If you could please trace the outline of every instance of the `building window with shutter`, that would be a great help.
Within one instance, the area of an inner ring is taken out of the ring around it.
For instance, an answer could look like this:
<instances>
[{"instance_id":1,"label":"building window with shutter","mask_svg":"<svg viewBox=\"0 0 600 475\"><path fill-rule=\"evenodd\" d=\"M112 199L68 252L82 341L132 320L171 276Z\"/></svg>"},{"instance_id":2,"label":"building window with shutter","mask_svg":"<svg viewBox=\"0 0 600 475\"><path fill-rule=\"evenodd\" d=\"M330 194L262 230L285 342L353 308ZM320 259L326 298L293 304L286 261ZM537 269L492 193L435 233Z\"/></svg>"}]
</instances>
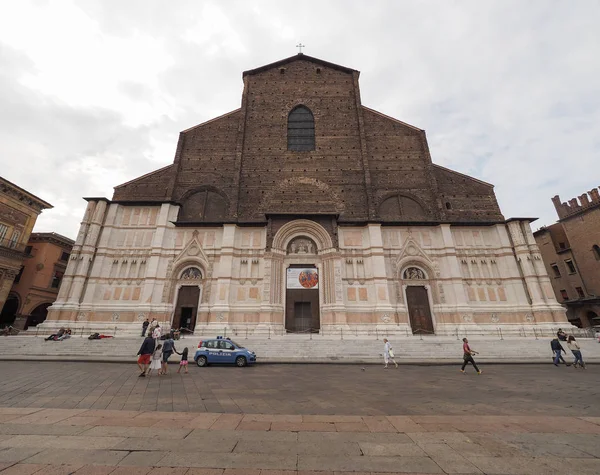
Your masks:
<instances>
[{"instance_id":1,"label":"building window with shutter","mask_svg":"<svg viewBox=\"0 0 600 475\"><path fill-rule=\"evenodd\" d=\"M315 150L315 126L313 114L306 106L298 106L290 112L288 119L288 150L293 151L311 151Z\"/></svg>"},{"instance_id":2,"label":"building window with shutter","mask_svg":"<svg viewBox=\"0 0 600 475\"><path fill-rule=\"evenodd\" d=\"M58 272L54 272L51 283L51 288L55 288L55 289L59 288L63 275L62 273Z\"/></svg>"},{"instance_id":3,"label":"building window with shutter","mask_svg":"<svg viewBox=\"0 0 600 475\"><path fill-rule=\"evenodd\" d=\"M5 238L8 230L8 226L4 225L5 224L0 224L0 245Z\"/></svg>"},{"instance_id":4,"label":"building window with shutter","mask_svg":"<svg viewBox=\"0 0 600 475\"><path fill-rule=\"evenodd\" d=\"M551 264L551 267L554 274L554 277L561 277L561 274L557 264Z\"/></svg>"},{"instance_id":5,"label":"building window with shutter","mask_svg":"<svg viewBox=\"0 0 600 475\"><path fill-rule=\"evenodd\" d=\"M585 298L585 294L582 288L583 287L576 287L576 291L577 291L579 299L580 298Z\"/></svg>"},{"instance_id":6,"label":"building window with shutter","mask_svg":"<svg viewBox=\"0 0 600 475\"><path fill-rule=\"evenodd\" d=\"M569 300L569 298L566 290L562 289L560 290L561 298L565 301Z\"/></svg>"},{"instance_id":7,"label":"building window with shutter","mask_svg":"<svg viewBox=\"0 0 600 475\"><path fill-rule=\"evenodd\" d=\"M15 248L17 244L20 237L20 232L16 230L13 230L9 244L10 249L11 248Z\"/></svg>"},{"instance_id":8,"label":"building window with shutter","mask_svg":"<svg viewBox=\"0 0 600 475\"><path fill-rule=\"evenodd\" d=\"M596 244L597 245L593 245L592 249L596 260L600 260L600 246Z\"/></svg>"},{"instance_id":9,"label":"building window with shutter","mask_svg":"<svg viewBox=\"0 0 600 475\"><path fill-rule=\"evenodd\" d=\"M576 269L572 260L565 260L565 263L567 266L569 273L572 274L576 273Z\"/></svg>"}]
</instances>

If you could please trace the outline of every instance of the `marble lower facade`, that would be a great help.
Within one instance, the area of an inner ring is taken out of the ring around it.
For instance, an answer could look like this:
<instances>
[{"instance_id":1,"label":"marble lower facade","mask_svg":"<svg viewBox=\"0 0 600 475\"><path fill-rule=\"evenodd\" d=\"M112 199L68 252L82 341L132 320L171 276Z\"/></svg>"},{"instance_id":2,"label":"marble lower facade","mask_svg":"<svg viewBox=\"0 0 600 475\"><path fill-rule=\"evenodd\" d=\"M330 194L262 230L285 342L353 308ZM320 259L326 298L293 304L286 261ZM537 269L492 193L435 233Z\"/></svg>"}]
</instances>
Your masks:
<instances>
[{"instance_id":1,"label":"marble lower facade","mask_svg":"<svg viewBox=\"0 0 600 475\"><path fill-rule=\"evenodd\" d=\"M569 327L563 307L557 303L527 220L513 220L491 225L464 226L441 224L430 226L392 226L377 224L338 226L334 235L313 219L293 219L273 231L267 226L238 226L232 223L211 227L175 227L178 206L166 203L159 206L126 206L103 199L90 200L56 303L50 309L44 327L68 326L84 330L138 333L143 319L156 319L165 327L188 328L198 334L244 333L249 334L320 333L325 335L347 332L358 335L385 334L434 334L518 332L531 328L552 329Z\"/></svg>"}]
</instances>

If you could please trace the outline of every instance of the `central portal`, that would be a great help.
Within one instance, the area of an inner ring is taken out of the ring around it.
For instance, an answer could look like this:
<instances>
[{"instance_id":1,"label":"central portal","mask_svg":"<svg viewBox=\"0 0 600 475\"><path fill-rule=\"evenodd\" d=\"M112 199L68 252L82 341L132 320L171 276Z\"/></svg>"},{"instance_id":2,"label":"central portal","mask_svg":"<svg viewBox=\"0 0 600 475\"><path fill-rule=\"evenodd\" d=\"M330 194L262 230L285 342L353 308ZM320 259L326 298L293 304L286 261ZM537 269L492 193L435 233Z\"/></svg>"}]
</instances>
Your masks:
<instances>
[{"instance_id":1,"label":"central portal","mask_svg":"<svg viewBox=\"0 0 600 475\"><path fill-rule=\"evenodd\" d=\"M319 303L319 277L317 268L313 266L301 265L291 265L287 268L286 279L286 302L285 321L286 331L293 333L304 333L319 332L320 326Z\"/></svg>"},{"instance_id":2,"label":"central portal","mask_svg":"<svg viewBox=\"0 0 600 475\"><path fill-rule=\"evenodd\" d=\"M198 310L198 305L200 294L200 290L198 286L183 286L179 289L178 296L172 323L172 328L179 330L179 329L184 328L193 332L196 324L196 317Z\"/></svg>"}]
</instances>

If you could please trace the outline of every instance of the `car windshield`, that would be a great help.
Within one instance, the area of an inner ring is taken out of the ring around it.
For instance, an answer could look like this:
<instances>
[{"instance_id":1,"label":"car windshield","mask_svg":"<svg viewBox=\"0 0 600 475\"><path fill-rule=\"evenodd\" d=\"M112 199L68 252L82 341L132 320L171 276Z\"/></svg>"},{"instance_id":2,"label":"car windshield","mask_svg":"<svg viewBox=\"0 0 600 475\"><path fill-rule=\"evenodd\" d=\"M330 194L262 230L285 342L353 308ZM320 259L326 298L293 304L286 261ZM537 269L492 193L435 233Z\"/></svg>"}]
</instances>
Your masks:
<instances>
[{"instance_id":1,"label":"car windshield","mask_svg":"<svg viewBox=\"0 0 600 475\"><path fill-rule=\"evenodd\" d=\"M229 340L233 345L240 349L244 349L244 346L239 344L236 342L232 340Z\"/></svg>"}]
</instances>

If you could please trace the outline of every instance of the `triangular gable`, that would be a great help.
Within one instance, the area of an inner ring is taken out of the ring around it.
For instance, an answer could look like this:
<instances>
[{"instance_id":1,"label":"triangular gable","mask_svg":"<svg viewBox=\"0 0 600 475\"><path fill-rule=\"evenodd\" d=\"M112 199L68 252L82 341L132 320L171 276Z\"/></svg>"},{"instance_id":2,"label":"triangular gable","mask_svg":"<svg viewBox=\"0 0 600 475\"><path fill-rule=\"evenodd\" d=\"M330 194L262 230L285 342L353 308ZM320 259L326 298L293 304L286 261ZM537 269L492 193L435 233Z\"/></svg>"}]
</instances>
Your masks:
<instances>
[{"instance_id":1,"label":"triangular gable","mask_svg":"<svg viewBox=\"0 0 600 475\"><path fill-rule=\"evenodd\" d=\"M255 69L249 70L243 72L243 78L249 75L253 75L288 64L295 61L307 61L329 68L348 73L348 74L359 73L359 71L336 64L325 61L320 59L305 55L302 52L295 55L260 67Z\"/></svg>"},{"instance_id":2,"label":"triangular gable","mask_svg":"<svg viewBox=\"0 0 600 475\"><path fill-rule=\"evenodd\" d=\"M394 261L395 272L400 272L403 266L409 262L418 263L420 262L430 269L434 269L435 267L434 263L424 251L420 245L410 233L402 248Z\"/></svg>"},{"instance_id":3,"label":"triangular gable","mask_svg":"<svg viewBox=\"0 0 600 475\"><path fill-rule=\"evenodd\" d=\"M177 272L181 271L181 264L190 264L195 263L200 264L206 274L208 274L210 270L210 263L208 258L198 237L199 233L196 229L192 235L192 239L187 243L173 262L172 267Z\"/></svg>"}]
</instances>

